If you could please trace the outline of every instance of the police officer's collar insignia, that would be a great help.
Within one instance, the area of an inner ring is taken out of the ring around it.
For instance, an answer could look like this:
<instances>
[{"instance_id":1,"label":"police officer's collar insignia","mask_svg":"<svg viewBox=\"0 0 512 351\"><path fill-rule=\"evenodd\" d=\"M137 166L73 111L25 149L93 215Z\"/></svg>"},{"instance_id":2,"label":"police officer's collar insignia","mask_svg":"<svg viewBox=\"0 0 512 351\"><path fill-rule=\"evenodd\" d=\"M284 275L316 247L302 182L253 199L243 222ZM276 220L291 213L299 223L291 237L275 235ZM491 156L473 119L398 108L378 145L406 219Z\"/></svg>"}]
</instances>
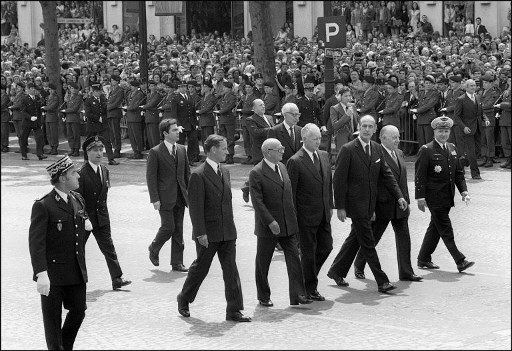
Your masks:
<instances>
[{"instance_id":1,"label":"police officer's collar insignia","mask_svg":"<svg viewBox=\"0 0 512 351\"><path fill-rule=\"evenodd\" d=\"M60 201L60 197L57 193L55 196L55 199L57 202Z\"/></svg>"},{"instance_id":2,"label":"police officer's collar insignia","mask_svg":"<svg viewBox=\"0 0 512 351\"><path fill-rule=\"evenodd\" d=\"M442 171L442 167L440 165L436 165L434 168L434 170L436 173L440 173Z\"/></svg>"},{"instance_id":3,"label":"police officer's collar insignia","mask_svg":"<svg viewBox=\"0 0 512 351\"><path fill-rule=\"evenodd\" d=\"M57 224L57 230L60 232L61 231L63 226L61 220L59 220L59 222Z\"/></svg>"}]
</instances>

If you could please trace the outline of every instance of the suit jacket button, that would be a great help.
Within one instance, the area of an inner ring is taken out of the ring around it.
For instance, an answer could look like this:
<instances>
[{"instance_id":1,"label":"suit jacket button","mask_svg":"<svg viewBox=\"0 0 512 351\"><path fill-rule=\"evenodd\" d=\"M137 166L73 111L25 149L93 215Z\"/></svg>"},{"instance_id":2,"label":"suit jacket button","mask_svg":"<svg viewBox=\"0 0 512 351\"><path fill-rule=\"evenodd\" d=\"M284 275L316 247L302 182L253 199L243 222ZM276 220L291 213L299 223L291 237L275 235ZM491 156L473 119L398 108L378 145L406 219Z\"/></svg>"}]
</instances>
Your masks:
<instances>
[{"instance_id":1,"label":"suit jacket button","mask_svg":"<svg viewBox=\"0 0 512 351\"><path fill-rule=\"evenodd\" d=\"M78 226L79 225L75 225L76 229Z\"/></svg>"},{"instance_id":2,"label":"suit jacket button","mask_svg":"<svg viewBox=\"0 0 512 351\"><path fill-rule=\"evenodd\" d=\"M76 251L76 255L77 254L80 252Z\"/></svg>"},{"instance_id":3,"label":"suit jacket button","mask_svg":"<svg viewBox=\"0 0 512 351\"><path fill-rule=\"evenodd\" d=\"M54 263L57 261L53 260L51 261Z\"/></svg>"}]
</instances>

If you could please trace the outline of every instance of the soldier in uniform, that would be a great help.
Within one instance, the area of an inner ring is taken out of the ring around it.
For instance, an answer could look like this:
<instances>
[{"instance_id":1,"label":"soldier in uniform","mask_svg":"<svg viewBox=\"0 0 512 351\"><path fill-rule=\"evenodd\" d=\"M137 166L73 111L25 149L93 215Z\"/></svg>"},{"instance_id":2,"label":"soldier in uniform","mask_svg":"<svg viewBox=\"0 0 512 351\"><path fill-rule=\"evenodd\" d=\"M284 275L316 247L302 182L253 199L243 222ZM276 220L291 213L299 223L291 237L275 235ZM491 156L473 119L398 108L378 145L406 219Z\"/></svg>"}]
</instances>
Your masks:
<instances>
[{"instance_id":1,"label":"soldier in uniform","mask_svg":"<svg viewBox=\"0 0 512 351\"><path fill-rule=\"evenodd\" d=\"M500 132L501 144L503 148L504 155L506 158L506 162L500 165L501 168L511 169L512 160L511 159L512 130L511 109L511 105L510 94L511 84L510 71L508 71L507 87L503 95L503 101L493 107L502 109L502 113L500 119Z\"/></svg>"},{"instance_id":2,"label":"soldier in uniform","mask_svg":"<svg viewBox=\"0 0 512 351\"><path fill-rule=\"evenodd\" d=\"M450 210L454 205L455 185L459 191L463 201L470 201L464 176L464 171L458 159L456 146L447 142L453 122L448 116L436 117L430 124L434 132L434 139L420 148L415 166L415 196L419 208L423 213L428 206L431 214L431 220L418 255L418 268L439 269L437 265L432 262L432 255L436 248L441 237L455 262L460 273L474 264L474 262L467 261L465 256L459 251L455 243L453 230L449 215Z\"/></svg>"},{"instance_id":3,"label":"soldier in uniform","mask_svg":"<svg viewBox=\"0 0 512 351\"><path fill-rule=\"evenodd\" d=\"M484 116L487 116L481 137L481 143L483 147L482 154L483 152L483 161L477 165L482 166L488 168L493 166L495 155L495 141L494 130L496 126L496 120L494 110L494 105L502 93L494 84L494 78L489 75L485 75L482 77L483 87L480 97Z\"/></svg>"},{"instance_id":4,"label":"soldier in uniform","mask_svg":"<svg viewBox=\"0 0 512 351\"><path fill-rule=\"evenodd\" d=\"M51 148L50 155L57 155L58 153L57 149L59 145L59 118L58 116L59 100L58 96L56 92L56 86L52 83L50 83L49 86L50 93L46 100L45 106L40 107L46 114L46 130L49 144Z\"/></svg>"},{"instance_id":5,"label":"soldier in uniform","mask_svg":"<svg viewBox=\"0 0 512 351\"><path fill-rule=\"evenodd\" d=\"M69 82L68 86L70 90L70 95L69 99L67 103L67 108L60 111L66 114L66 125L67 137L70 150L70 156L79 156L79 151L81 142L80 137L80 126L81 122L80 117L80 112L83 102L82 96L78 92L78 85L73 82Z\"/></svg>"},{"instance_id":6,"label":"soldier in uniform","mask_svg":"<svg viewBox=\"0 0 512 351\"><path fill-rule=\"evenodd\" d=\"M188 95L191 103L193 103L194 107L193 113L196 119L196 127L198 124L198 117L197 112L201 99L200 91L198 92L196 88L200 85L194 80L192 80L187 83ZM189 151L189 155L191 152L194 156L192 161L196 162L200 162L199 153L200 153L199 146L200 130L196 128L196 137L197 141L195 144L195 149Z\"/></svg>"},{"instance_id":7,"label":"soldier in uniform","mask_svg":"<svg viewBox=\"0 0 512 351\"><path fill-rule=\"evenodd\" d=\"M23 118L21 122L22 132L21 131L20 141L22 160L28 160L27 154L28 150L28 138L31 131L34 130L34 137L36 144L36 152L40 161L48 157L43 154L43 148L44 144L42 128L41 104L40 97L35 94L35 85L32 83L28 83L26 87L27 94L24 98L20 110L23 114Z\"/></svg>"},{"instance_id":8,"label":"soldier in uniform","mask_svg":"<svg viewBox=\"0 0 512 351\"><path fill-rule=\"evenodd\" d=\"M141 107L145 110L144 122L146 127L145 129L150 149L159 144L160 140L160 134L158 129L158 125L161 119L160 118L161 109L160 108L161 104L164 100L164 98L157 89L157 86L154 81L150 80L149 83L150 93L147 98L146 104Z\"/></svg>"},{"instance_id":9,"label":"soldier in uniform","mask_svg":"<svg viewBox=\"0 0 512 351\"><path fill-rule=\"evenodd\" d=\"M79 176L72 161L67 155L46 168L50 176L54 189L49 193L35 202L32 208L31 223L29 230L29 247L33 272L33 280L37 282L37 290L41 297L41 304L47 347L51 350L72 350L74 342L85 315L86 305L86 293L87 273L85 259L85 241L86 231L92 229L85 207L85 201L79 193L73 191L79 187L78 180ZM62 326L62 304L69 311Z\"/></svg>"},{"instance_id":10,"label":"soldier in uniform","mask_svg":"<svg viewBox=\"0 0 512 351\"><path fill-rule=\"evenodd\" d=\"M358 102L358 107L357 111L360 116L367 115L371 115L374 119L377 124L377 115L376 108L379 102L380 96L378 90L375 86L375 78L371 76L365 76L363 79L363 89L365 89L363 96ZM376 134L374 134L372 138L376 139Z\"/></svg>"},{"instance_id":11,"label":"soldier in uniform","mask_svg":"<svg viewBox=\"0 0 512 351\"><path fill-rule=\"evenodd\" d=\"M109 135L109 129L107 123L107 102L102 93L102 89L100 84L91 84L92 96L88 97L84 102L85 112L87 119L86 130L87 134L86 139L96 135L102 136L105 140L104 145L106 149L109 165L118 165L120 162L115 161ZM84 153L84 160L86 157L86 153Z\"/></svg>"},{"instance_id":12,"label":"soldier in uniform","mask_svg":"<svg viewBox=\"0 0 512 351\"><path fill-rule=\"evenodd\" d=\"M194 103L187 92L187 83L183 81L178 84L178 91L171 103L171 115L178 120L178 126L182 127L178 143L185 146L185 140L187 140L187 154L190 165L193 166L193 162L197 161L199 156L197 143L198 143L196 126L197 127L196 109Z\"/></svg>"},{"instance_id":13,"label":"soldier in uniform","mask_svg":"<svg viewBox=\"0 0 512 351\"><path fill-rule=\"evenodd\" d=\"M202 96L199 102L197 115L199 115L199 126L201 130L201 138L204 148L204 143L209 135L214 134L215 122L215 117L213 114L214 109L217 102L217 98L212 94L213 87L211 81L204 81L202 84Z\"/></svg>"},{"instance_id":14,"label":"soldier in uniform","mask_svg":"<svg viewBox=\"0 0 512 351\"><path fill-rule=\"evenodd\" d=\"M124 99L124 93L123 89L119 86L120 78L118 75L112 75L110 80L111 84L111 91L108 97L107 108L107 117L109 125L110 131L110 139L114 149L114 158L121 158L120 152L121 148L121 134L120 121L123 116L121 107L123 103Z\"/></svg>"},{"instance_id":15,"label":"soldier in uniform","mask_svg":"<svg viewBox=\"0 0 512 351\"><path fill-rule=\"evenodd\" d=\"M296 104L301 114L298 124L301 128L308 123L313 123L320 127L322 132L328 131L321 117L321 111L317 102L313 95L314 85L314 79L311 75L305 80L304 86L305 96L298 98Z\"/></svg>"},{"instance_id":16,"label":"soldier in uniform","mask_svg":"<svg viewBox=\"0 0 512 351\"><path fill-rule=\"evenodd\" d=\"M462 78L458 75L454 75L449 77L449 81L450 87L448 90L445 100L444 105L441 109L441 113L444 113L453 120L454 124L451 131L449 141L454 144L460 148L459 142L461 142L461 135L458 135L460 130L456 127L456 123L453 117L454 111L457 98L458 98L465 93L460 87Z\"/></svg>"},{"instance_id":17,"label":"soldier in uniform","mask_svg":"<svg viewBox=\"0 0 512 351\"><path fill-rule=\"evenodd\" d=\"M420 92L418 98L418 104L417 108L411 109L411 112L417 115L417 136L418 146L420 147L431 141L433 137L433 132L430 126L431 122L436 118L436 114L435 107L438 102L439 96L438 92L434 88L435 79L430 75L425 76L424 84L425 90Z\"/></svg>"},{"instance_id":18,"label":"soldier in uniform","mask_svg":"<svg viewBox=\"0 0 512 351\"><path fill-rule=\"evenodd\" d=\"M386 83L386 87L388 94L385 100L384 109L378 112L382 115L382 126L392 125L400 129L400 124L399 111L401 107L403 100L403 95L398 92L398 83L393 80L388 80Z\"/></svg>"},{"instance_id":19,"label":"soldier in uniform","mask_svg":"<svg viewBox=\"0 0 512 351\"><path fill-rule=\"evenodd\" d=\"M83 148L85 161L79 171L79 188L76 190L81 194L85 201L85 207L90 219L92 226L92 232L102 253L105 257L112 281L112 289L116 290L131 283L131 281L122 278L122 272L111 236L111 229L109 215L107 205L107 197L110 186L110 181L109 170L101 164L103 155L104 146L108 141L101 136L96 135L88 138L83 144ZM85 242L87 242L91 231L87 231L85 237Z\"/></svg>"},{"instance_id":20,"label":"soldier in uniform","mask_svg":"<svg viewBox=\"0 0 512 351\"><path fill-rule=\"evenodd\" d=\"M265 94L263 82L263 75L260 73L256 73L253 77L255 84L253 90L254 95L255 93L256 98L262 99L262 98Z\"/></svg>"},{"instance_id":21,"label":"soldier in uniform","mask_svg":"<svg viewBox=\"0 0 512 351\"><path fill-rule=\"evenodd\" d=\"M265 105L265 114L270 116L273 120L274 124L277 123L274 113L279 112L280 108L280 104L278 96L277 96L273 93L273 89L274 83L270 81L264 83L264 87L265 93L264 97L261 99L264 101Z\"/></svg>"},{"instance_id":22,"label":"soldier in uniform","mask_svg":"<svg viewBox=\"0 0 512 351\"><path fill-rule=\"evenodd\" d=\"M24 100L26 95L24 91L25 87L25 84L19 81L16 85L16 94L13 101L13 105L9 107L11 108L13 115L12 119L18 141L20 148L21 153L21 138L22 128L21 123L23 119L23 113L20 108L23 106Z\"/></svg>"},{"instance_id":23,"label":"soldier in uniform","mask_svg":"<svg viewBox=\"0 0 512 351\"><path fill-rule=\"evenodd\" d=\"M173 99L176 92L177 87L176 83L168 81L166 84L166 88L165 90L167 94L163 98L160 102L158 108L161 112L162 114L160 117L160 121L163 119L168 119L173 118L171 115L171 105L172 99ZM157 123L156 130L157 134L159 133L158 130L158 125Z\"/></svg>"},{"instance_id":24,"label":"soldier in uniform","mask_svg":"<svg viewBox=\"0 0 512 351\"><path fill-rule=\"evenodd\" d=\"M131 146L134 154L129 158L136 159L143 159L142 152L144 148L143 119L141 115L145 97L144 93L140 90L140 83L135 80L130 81L131 88L126 100L126 114L127 128ZM150 90L155 91L156 89L156 85L153 81L149 81Z\"/></svg>"},{"instance_id":25,"label":"soldier in uniform","mask_svg":"<svg viewBox=\"0 0 512 351\"><path fill-rule=\"evenodd\" d=\"M227 139L228 149L229 153L225 159L226 164L233 164L234 150L235 141L234 137L235 131L235 125L236 117L232 110L236 107L237 100L236 95L232 92L233 84L230 82L224 82L223 86L222 96L218 103L219 105L219 134L223 136Z\"/></svg>"},{"instance_id":26,"label":"soldier in uniform","mask_svg":"<svg viewBox=\"0 0 512 351\"><path fill-rule=\"evenodd\" d=\"M11 118L8 107L11 103L9 96L6 92L7 86L2 83L1 88L1 152L9 152L9 122Z\"/></svg>"},{"instance_id":27,"label":"soldier in uniform","mask_svg":"<svg viewBox=\"0 0 512 351\"><path fill-rule=\"evenodd\" d=\"M252 164L252 142L251 137L249 131L247 127L246 119L253 114L252 108L254 100L257 98L254 92L254 83L248 81L245 85L245 93L242 97L241 122L245 154L247 155L247 159L241 163L244 164Z\"/></svg>"},{"instance_id":28,"label":"soldier in uniform","mask_svg":"<svg viewBox=\"0 0 512 351\"><path fill-rule=\"evenodd\" d=\"M47 100L50 94L49 83L49 78L45 76L42 80L42 89L38 89L35 94L39 94L41 99L41 106L43 106L47 105ZM49 144L48 139L48 135L46 119L46 111L42 110L44 111L41 111L42 115L42 122L43 138L44 144L42 145L48 145ZM49 152L45 152L44 150L44 146L43 147L43 152L49 154Z\"/></svg>"}]
</instances>

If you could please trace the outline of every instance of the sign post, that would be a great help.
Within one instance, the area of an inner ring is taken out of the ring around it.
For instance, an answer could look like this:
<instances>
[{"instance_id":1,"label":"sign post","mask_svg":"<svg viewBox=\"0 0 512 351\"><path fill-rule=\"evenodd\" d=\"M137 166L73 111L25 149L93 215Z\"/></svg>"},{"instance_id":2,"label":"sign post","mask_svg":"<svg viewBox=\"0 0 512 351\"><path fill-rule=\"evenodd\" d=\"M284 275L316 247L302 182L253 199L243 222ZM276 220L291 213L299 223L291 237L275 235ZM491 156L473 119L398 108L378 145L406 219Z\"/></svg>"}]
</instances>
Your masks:
<instances>
[{"instance_id":1,"label":"sign post","mask_svg":"<svg viewBox=\"0 0 512 351\"><path fill-rule=\"evenodd\" d=\"M319 39L323 41L325 48L325 55L324 59L325 67L325 99L327 100L334 92L334 65L333 61L335 56L337 56L342 48L346 47L346 21L344 16L335 16L331 17L319 17L317 20Z\"/></svg>"}]
</instances>

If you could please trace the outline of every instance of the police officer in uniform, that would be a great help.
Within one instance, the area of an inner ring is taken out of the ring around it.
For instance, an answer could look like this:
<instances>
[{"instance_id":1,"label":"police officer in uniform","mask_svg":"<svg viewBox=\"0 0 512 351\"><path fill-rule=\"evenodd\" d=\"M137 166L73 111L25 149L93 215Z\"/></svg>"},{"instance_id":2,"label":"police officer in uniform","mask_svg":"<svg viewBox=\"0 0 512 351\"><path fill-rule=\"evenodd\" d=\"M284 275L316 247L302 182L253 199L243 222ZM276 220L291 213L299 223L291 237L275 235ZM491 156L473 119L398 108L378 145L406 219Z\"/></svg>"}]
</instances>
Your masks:
<instances>
[{"instance_id":1,"label":"police officer in uniform","mask_svg":"<svg viewBox=\"0 0 512 351\"><path fill-rule=\"evenodd\" d=\"M132 159L143 159L142 152L144 148L143 127L142 109L141 108L144 103L145 98L145 94L141 91L139 82L135 80L130 81L131 89L126 99L126 118L130 142L134 155L133 153ZM156 84L152 81L149 81L149 85L153 92L156 88Z\"/></svg>"},{"instance_id":2,"label":"police officer in uniform","mask_svg":"<svg viewBox=\"0 0 512 351\"><path fill-rule=\"evenodd\" d=\"M212 94L213 86L211 81L205 80L202 84L202 96L199 102L197 113L199 116L199 126L201 130L201 138L204 148L204 143L209 135L214 134L215 130L214 129L216 124L215 120L215 116L213 114L214 109L217 102L217 98Z\"/></svg>"},{"instance_id":3,"label":"police officer in uniform","mask_svg":"<svg viewBox=\"0 0 512 351\"><path fill-rule=\"evenodd\" d=\"M296 104L299 109L301 115L299 119L298 126L302 127L308 123L313 123L320 127L322 132L326 132L327 130L323 121L321 117L321 111L319 107L318 103L313 95L314 83L314 79L312 76L308 76L305 81L304 86L305 96L298 98Z\"/></svg>"},{"instance_id":4,"label":"police officer in uniform","mask_svg":"<svg viewBox=\"0 0 512 351\"><path fill-rule=\"evenodd\" d=\"M363 79L363 87L365 91L361 100L357 104L358 109L357 110L360 116L366 115L370 115L374 118L376 123L378 121L376 109L379 102L380 96L378 89L375 86L375 78L371 76L365 76ZM373 136L374 139L376 139L376 132Z\"/></svg>"},{"instance_id":5,"label":"police officer in uniform","mask_svg":"<svg viewBox=\"0 0 512 351\"><path fill-rule=\"evenodd\" d=\"M29 247L33 272L33 280L37 282L37 290L41 297L41 304L47 347L51 350L72 350L74 342L85 315L86 305L86 293L87 273L85 259L85 239L86 231L92 229L85 207L85 201L79 193L73 191L79 187L78 180L79 176L72 161L67 155L46 168L50 176L54 189L49 193L35 202L32 208L31 221L29 232ZM62 326L62 304L69 311Z\"/></svg>"},{"instance_id":6,"label":"police officer in uniform","mask_svg":"<svg viewBox=\"0 0 512 351\"><path fill-rule=\"evenodd\" d=\"M241 122L242 132L244 145L244 149L247 159L242 162L242 164L252 164L252 142L250 134L246 122L247 118L251 116L253 112L252 108L254 100L257 98L254 92L254 82L248 81L245 85L245 93L242 97Z\"/></svg>"},{"instance_id":7,"label":"police officer in uniform","mask_svg":"<svg viewBox=\"0 0 512 351\"><path fill-rule=\"evenodd\" d=\"M6 93L7 87L3 82L1 88L1 152L9 152L9 122L11 118L8 108L11 103L9 95Z\"/></svg>"},{"instance_id":8,"label":"police officer in uniform","mask_svg":"<svg viewBox=\"0 0 512 351\"><path fill-rule=\"evenodd\" d=\"M13 115L12 119L16 134L18 138L18 143L20 147L20 153L21 151L21 139L22 127L21 125L23 118L24 113L20 110L23 105L26 93L24 91L25 87L24 83L18 82L16 85L16 94L13 101L13 105L9 107L11 108Z\"/></svg>"},{"instance_id":9,"label":"police officer in uniform","mask_svg":"<svg viewBox=\"0 0 512 351\"><path fill-rule=\"evenodd\" d=\"M146 126L146 133L150 149L157 145L158 145L160 141L160 137L158 129L158 125L160 121L159 115L161 111L158 106L159 106L164 97L162 95L158 90L154 81L150 80L149 83L150 93L147 98L146 104L141 107L145 110L144 122Z\"/></svg>"},{"instance_id":10,"label":"police officer in uniform","mask_svg":"<svg viewBox=\"0 0 512 351\"><path fill-rule=\"evenodd\" d=\"M446 115L452 119L454 123L452 130L450 134L449 142L454 144L460 148L458 144L461 140L462 135L457 135L460 129L456 128L456 124L453 118L454 111L457 98L458 98L465 93L460 87L462 79L460 75L453 75L448 78L450 86L447 93L444 104L441 109L441 113L446 113Z\"/></svg>"},{"instance_id":11,"label":"police officer in uniform","mask_svg":"<svg viewBox=\"0 0 512 351\"><path fill-rule=\"evenodd\" d=\"M424 84L425 90L420 92L418 98L418 104L417 108L409 110L413 113L417 115L417 136L418 146L420 147L431 141L433 137L433 132L430 126L432 121L436 118L436 114L435 107L438 102L439 96L438 92L433 88L435 81L434 77L430 75L425 76Z\"/></svg>"},{"instance_id":12,"label":"police officer in uniform","mask_svg":"<svg viewBox=\"0 0 512 351\"><path fill-rule=\"evenodd\" d=\"M393 80L388 80L386 83L386 87L388 94L385 100L384 109L378 112L382 115L382 126L392 125L400 129L400 119L398 113L401 107L403 100L403 95L398 92L398 83Z\"/></svg>"},{"instance_id":13,"label":"police officer in uniform","mask_svg":"<svg viewBox=\"0 0 512 351\"><path fill-rule=\"evenodd\" d=\"M455 185L462 196L462 200L468 204L469 196L464 176L464 171L459 161L455 145L447 142L453 122L449 117L442 116L434 119L431 123L431 127L434 131L434 139L420 148L415 166L415 197L418 203L418 207L423 213L428 206L431 214L431 220L426 232L418 257L418 268L439 269L437 265L432 262L432 255L436 248L441 237L455 262L460 273L475 263L467 260L465 256L459 251L455 243L453 230L449 215L450 210L454 205Z\"/></svg>"},{"instance_id":14,"label":"police officer in uniform","mask_svg":"<svg viewBox=\"0 0 512 351\"><path fill-rule=\"evenodd\" d=\"M159 120L156 126L156 133L159 134L158 128L158 124L161 120L166 119L175 118L171 114L171 103L173 99L176 92L177 87L176 83L168 81L166 84L166 88L165 90L167 94L163 97L158 106L158 108L161 112L161 116L159 116Z\"/></svg>"},{"instance_id":15,"label":"police officer in uniform","mask_svg":"<svg viewBox=\"0 0 512 351\"><path fill-rule=\"evenodd\" d=\"M67 137L70 150L70 156L79 156L79 151L81 142L80 137L80 126L81 122L80 117L80 112L83 102L82 96L78 92L78 85L73 82L68 83L71 94L67 103L67 108L60 111L66 114L66 121Z\"/></svg>"},{"instance_id":16,"label":"police officer in uniform","mask_svg":"<svg viewBox=\"0 0 512 351\"><path fill-rule=\"evenodd\" d=\"M484 123L483 131L481 135L481 139L483 148L483 161L477 165L482 166L487 168L492 167L495 160L495 139L494 130L496 126L496 120L494 110L494 105L502 93L494 84L494 78L489 75L485 75L482 77L483 87L483 91L481 92L480 99L482 104L483 114L488 118Z\"/></svg>"},{"instance_id":17,"label":"police officer in uniform","mask_svg":"<svg viewBox=\"0 0 512 351\"><path fill-rule=\"evenodd\" d=\"M234 137L235 133L235 125L236 117L232 110L236 107L237 100L236 96L232 90L233 86L232 82L224 82L223 87L222 96L218 103L219 105L219 134L223 136L227 139L228 149L229 154L225 160L226 164L233 164L234 150L235 141Z\"/></svg>"},{"instance_id":18,"label":"police officer in uniform","mask_svg":"<svg viewBox=\"0 0 512 351\"><path fill-rule=\"evenodd\" d=\"M197 162L199 155L195 153L198 152L198 148L197 129L196 131L197 124L196 111L194 103L187 92L187 82L181 81L178 86L178 91L175 95L171 103L171 115L178 120L178 126L182 127L178 143L185 146L185 140L187 140L187 154L190 165L193 166L193 162Z\"/></svg>"},{"instance_id":19,"label":"police officer in uniform","mask_svg":"<svg viewBox=\"0 0 512 351\"><path fill-rule=\"evenodd\" d=\"M56 87L52 82L48 85L50 93L46 100L45 106L40 107L46 114L46 130L49 144L51 148L50 155L57 155L58 153L57 149L59 145L59 122L58 112L59 104L59 100L58 96L56 92Z\"/></svg>"},{"instance_id":20,"label":"police officer in uniform","mask_svg":"<svg viewBox=\"0 0 512 351\"><path fill-rule=\"evenodd\" d=\"M120 152L121 148L121 132L120 121L123 116L121 107L124 101L124 93L123 89L119 86L120 78L118 75L112 75L110 80L111 84L111 91L108 97L107 108L107 117L109 125L110 131L110 139L114 149L114 158L121 158Z\"/></svg>"},{"instance_id":21,"label":"police officer in uniform","mask_svg":"<svg viewBox=\"0 0 512 351\"><path fill-rule=\"evenodd\" d=\"M22 160L28 160L27 154L28 150L28 138L31 131L34 130L34 137L36 144L36 152L40 161L48 157L43 154L43 149L44 143L42 127L41 105L41 101L39 96L35 94L35 85L32 83L28 83L26 87L27 93L24 97L22 105L20 109L23 114L23 118L21 122L22 132L21 131L20 142Z\"/></svg>"}]
</instances>

